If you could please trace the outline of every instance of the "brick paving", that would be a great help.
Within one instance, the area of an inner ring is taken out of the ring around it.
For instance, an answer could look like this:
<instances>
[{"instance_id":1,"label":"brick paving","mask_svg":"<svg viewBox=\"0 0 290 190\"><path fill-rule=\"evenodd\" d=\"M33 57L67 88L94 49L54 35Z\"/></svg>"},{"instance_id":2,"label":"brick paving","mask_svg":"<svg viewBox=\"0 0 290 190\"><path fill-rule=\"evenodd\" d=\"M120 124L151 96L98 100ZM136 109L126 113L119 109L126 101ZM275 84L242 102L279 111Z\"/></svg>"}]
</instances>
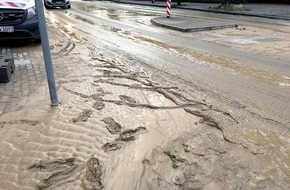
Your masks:
<instances>
[{"instance_id":1,"label":"brick paving","mask_svg":"<svg viewBox=\"0 0 290 190\"><path fill-rule=\"evenodd\" d=\"M41 48L40 44L30 44L29 46L23 42L18 46L19 42L13 42L6 45L1 45L0 50L1 54L13 55L15 62L15 71L12 75L10 82L6 83L0 83L0 114L6 113L12 110L15 110L23 108L28 100L35 94L39 93L38 88L44 85L45 70L41 56Z\"/></svg>"},{"instance_id":2,"label":"brick paving","mask_svg":"<svg viewBox=\"0 0 290 190\"><path fill-rule=\"evenodd\" d=\"M49 91L47 82L45 66L42 49L40 43L26 42L21 43L17 42L11 43L1 43L0 50L0 54L12 55L14 58L16 70L12 75L10 82L6 83L0 83L0 115L10 112L23 109L28 103L39 97L46 97L47 105L51 104L50 103ZM92 71L87 62L81 59L78 55L82 47L76 47L75 43L67 36L52 26L48 23L49 42L50 44L51 54L54 71L56 87L58 89L63 81L73 79L78 79L92 75Z\"/></svg>"},{"instance_id":3,"label":"brick paving","mask_svg":"<svg viewBox=\"0 0 290 190\"><path fill-rule=\"evenodd\" d=\"M4 114L8 112L23 109L29 101L33 101L34 98L41 96L47 96L48 106L50 102L48 86L47 82L45 66L43 58L43 54L42 49L40 43L36 43L24 41L20 43L17 41L13 42L7 42L1 43L0 50L0 54L12 55L14 57L15 65L15 71L12 75L10 82L6 83L0 83L0 115ZM69 39L57 32L55 28L49 27L49 31L50 41L51 47L55 47L54 51L52 51L52 55L54 68L55 72L56 84L59 79L75 72L72 72L74 66L60 66L67 62L72 62L69 57L60 56L58 59L53 52L61 52L61 48L66 45L66 44ZM59 45L59 41L62 41L62 46L57 47L55 44L58 43Z\"/></svg>"}]
</instances>

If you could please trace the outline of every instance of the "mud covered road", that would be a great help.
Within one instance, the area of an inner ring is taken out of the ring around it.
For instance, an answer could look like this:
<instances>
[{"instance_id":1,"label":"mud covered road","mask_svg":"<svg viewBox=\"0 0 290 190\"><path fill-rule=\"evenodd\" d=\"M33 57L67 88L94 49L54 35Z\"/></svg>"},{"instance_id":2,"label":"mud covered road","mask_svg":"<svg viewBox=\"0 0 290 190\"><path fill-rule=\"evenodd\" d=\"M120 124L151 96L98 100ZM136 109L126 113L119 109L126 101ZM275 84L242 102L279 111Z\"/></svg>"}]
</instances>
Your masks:
<instances>
[{"instance_id":1,"label":"mud covered road","mask_svg":"<svg viewBox=\"0 0 290 190\"><path fill-rule=\"evenodd\" d=\"M1 52L14 54L17 69L12 83L1 84L2 100L7 99L9 89L17 89L12 103L2 109L0 117L0 185L1 189L127 189L165 189L290 189L290 161L290 123L289 119L290 107L290 65L288 60L290 56L290 38L289 23L257 19L248 24L244 19L231 18L240 23L239 28L193 33L182 33L156 27L150 23L150 19L164 14L162 9L117 4L103 1L73 1L71 10L54 9L46 11L52 57L53 61L59 98L63 102L57 108L50 108L40 45L31 43L19 46L1 45ZM188 16L213 19L211 15L200 15L195 12L184 12ZM275 29L274 24L284 29ZM25 85L25 81L35 81ZM222 20L228 18L214 18Z\"/></svg>"}]
</instances>

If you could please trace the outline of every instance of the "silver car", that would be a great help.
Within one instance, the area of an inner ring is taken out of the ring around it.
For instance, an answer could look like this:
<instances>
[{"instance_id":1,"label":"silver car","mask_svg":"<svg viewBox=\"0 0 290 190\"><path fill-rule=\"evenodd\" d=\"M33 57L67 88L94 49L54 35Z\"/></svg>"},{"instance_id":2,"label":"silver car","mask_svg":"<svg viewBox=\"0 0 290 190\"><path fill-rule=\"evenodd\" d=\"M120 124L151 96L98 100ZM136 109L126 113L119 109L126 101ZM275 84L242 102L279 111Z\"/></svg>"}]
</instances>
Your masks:
<instances>
[{"instance_id":1,"label":"silver car","mask_svg":"<svg viewBox=\"0 0 290 190\"><path fill-rule=\"evenodd\" d=\"M71 4L70 0L44 0L44 4L45 8L49 9L50 8L60 7L61 8L71 8Z\"/></svg>"}]
</instances>

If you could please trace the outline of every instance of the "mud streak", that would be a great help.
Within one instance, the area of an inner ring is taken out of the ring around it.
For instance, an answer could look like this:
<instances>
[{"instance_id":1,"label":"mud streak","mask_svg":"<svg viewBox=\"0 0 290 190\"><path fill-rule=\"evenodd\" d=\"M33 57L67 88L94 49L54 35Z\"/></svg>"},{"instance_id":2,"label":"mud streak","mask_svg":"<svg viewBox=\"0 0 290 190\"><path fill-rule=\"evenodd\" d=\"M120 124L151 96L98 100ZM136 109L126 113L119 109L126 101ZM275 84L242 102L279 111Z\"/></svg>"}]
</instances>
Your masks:
<instances>
[{"instance_id":1,"label":"mud streak","mask_svg":"<svg viewBox=\"0 0 290 190\"><path fill-rule=\"evenodd\" d=\"M109 142L102 146L102 149L107 152L110 151L112 151L120 149L123 147L125 142L133 141L136 140L137 136L142 133L145 132L147 132L147 129L145 127L141 127L141 126L134 129L130 129L126 130L119 134L119 137L112 142Z\"/></svg>"}]
</instances>

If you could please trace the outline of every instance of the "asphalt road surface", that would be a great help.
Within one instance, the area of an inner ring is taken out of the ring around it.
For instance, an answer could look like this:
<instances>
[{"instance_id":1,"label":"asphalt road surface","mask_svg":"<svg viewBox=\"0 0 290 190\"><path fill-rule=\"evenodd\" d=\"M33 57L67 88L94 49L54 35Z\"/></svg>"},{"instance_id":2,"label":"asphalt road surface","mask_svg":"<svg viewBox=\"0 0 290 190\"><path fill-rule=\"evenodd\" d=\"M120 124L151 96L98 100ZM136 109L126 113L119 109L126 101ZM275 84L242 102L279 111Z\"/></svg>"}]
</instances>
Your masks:
<instances>
[{"instance_id":1,"label":"asphalt road surface","mask_svg":"<svg viewBox=\"0 0 290 190\"><path fill-rule=\"evenodd\" d=\"M72 23L67 26L58 26L61 28L65 27L85 38L91 43L96 43L100 46L109 47L111 51L117 54L131 55L135 59L154 70L154 73L164 73L175 79L175 83L179 81L181 86L185 83L195 88L200 88L208 92L207 96L213 96L220 100L226 100L226 102L238 102L243 105L242 107L257 109L264 113L264 117L275 120L285 126L289 125L289 88L288 83L284 86L278 85L282 80L286 80L289 76L290 66L287 56L277 58L266 51L262 53L251 51L246 51L247 47L235 48L226 45L222 45L201 39L196 33L182 33L159 28L150 23L151 18L164 15L164 10L160 8L124 5L106 2L73 2L74 7L71 12L63 11L48 11L48 19L56 19L60 22ZM212 20L227 21L235 22L242 27L255 26L259 28L267 29L282 33L290 31L290 27L289 22L258 18L223 15L216 15L209 13L203 13L181 10L179 11L173 11L173 14ZM227 62L236 61L237 65L232 67L232 69L222 68L227 64L209 63L205 62L215 62ZM234 67L245 67L246 72L240 72ZM199 52L194 56L195 51ZM287 50L281 49L282 52ZM73 20L77 17L77 21Z\"/></svg>"},{"instance_id":2,"label":"asphalt road surface","mask_svg":"<svg viewBox=\"0 0 290 190\"><path fill-rule=\"evenodd\" d=\"M290 75L289 48L289 38L284 36L290 33L290 23L286 21L247 17L223 15L209 13L180 10L173 10L171 15L235 23L239 25L239 29L230 29L220 32L211 31L198 33L183 33L160 28L151 24L150 19L159 16L164 16L165 10L158 8L126 5L108 2L97 2L77 1L72 4L72 11L47 11L49 20L55 20L60 30L69 31L73 34L79 36L78 40L88 42L100 48L106 49L108 55L128 58L128 67L133 69L146 68L146 72L157 82L177 87L183 95L199 101L203 101L212 106L210 111L205 111L219 123L226 139L242 145L256 154L269 154L273 160L281 160L281 164L275 168L289 174L289 152L290 106L289 79ZM227 42L233 36L235 42L241 42L239 46ZM232 36L228 35L233 30L238 30L242 33L233 32ZM287 43L280 47L276 47L279 42ZM60 23L71 23L65 27ZM266 42L265 48L261 42ZM222 37L219 41L214 38ZM208 40L211 36L214 40ZM253 43L248 42L255 39ZM272 150L276 147L277 151Z\"/></svg>"}]
</instances>

